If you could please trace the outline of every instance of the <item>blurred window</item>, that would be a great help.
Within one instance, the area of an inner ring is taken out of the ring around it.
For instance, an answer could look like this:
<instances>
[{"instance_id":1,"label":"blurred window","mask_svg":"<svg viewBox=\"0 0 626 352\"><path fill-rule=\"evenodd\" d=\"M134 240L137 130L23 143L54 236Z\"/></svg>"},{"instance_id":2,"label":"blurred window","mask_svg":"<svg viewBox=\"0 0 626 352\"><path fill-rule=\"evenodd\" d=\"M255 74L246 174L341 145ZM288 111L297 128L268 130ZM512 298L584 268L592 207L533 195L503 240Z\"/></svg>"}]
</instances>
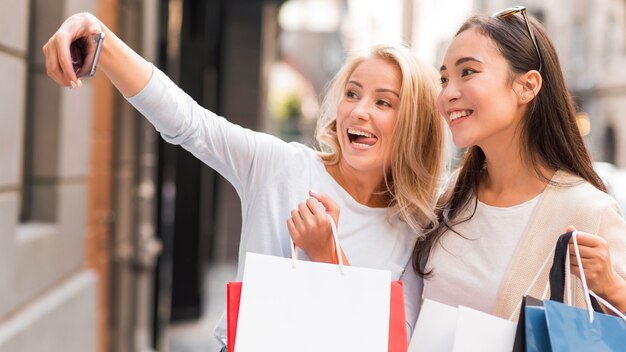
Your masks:
<instances>
[{"instance_id":1,"label":"blurred window","mask_svg":"<svg viewBox=\"0 0 626 352\"><path fill-rule=\"evenodd\" d=\"M572 70L574 74L580 74L586 70L586 59L587 41L585 29L584 24L581 20L575 20L573 26L573 30L571 50L571 64Z\"/></svg>"},{"instance_id":2,"label":"blurred window","mask_svg":"<svg viewBox=\"0 0 626 352\"><path fill-rule=\"evenodd\" d=\"M606 129L604 133L605 134L603 139L604 147L603 145L604 155L604 160L609 163L614 164L616 163L616 133L614 127L609 125Z\"/></svg>"},{"instance_id":3,"label":"blurred window","mask_svg":"<svg viewBox=\"0 0 626 352\"><path fill-rule=\"evenodd\" d=\"M36 18L37 12L34 8L30 15L30 26L28 43L26 87L26 106L24 122L22 190L20 213L20 222L25 223L56 223L56 188L58 181L60 134L60 114L62 94L61 89L47 77L42 55L41 48L44 42L44 28L38 28Z\"/></svg>"},{"instance_id":4,"label":"blurred window","mask_svg":"<svg viewBox=\"0 0 626 352\"><path fill-rule=\"evenodd\" d=\"M606 65L608 65L611 63L613 56L615 52L616 38L617 23L614 14L610 13L607 20L606 25L606 30L604 35L603 46L603 60Z\"/></svg>"}]
</instances>

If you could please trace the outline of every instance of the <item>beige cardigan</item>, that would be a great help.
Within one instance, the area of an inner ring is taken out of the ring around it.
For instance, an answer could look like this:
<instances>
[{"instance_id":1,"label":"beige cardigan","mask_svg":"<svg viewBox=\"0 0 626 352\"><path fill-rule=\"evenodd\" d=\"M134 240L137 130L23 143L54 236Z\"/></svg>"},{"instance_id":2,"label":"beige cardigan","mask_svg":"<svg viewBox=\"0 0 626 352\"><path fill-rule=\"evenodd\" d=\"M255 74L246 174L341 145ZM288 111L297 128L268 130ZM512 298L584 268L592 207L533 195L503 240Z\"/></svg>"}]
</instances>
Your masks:
<instances>
[{"instance_id":1,"label":"beige cardigan","mask_svg":"<svg viewBox=\"0 0 626 352\"><path fill-rule=\"evenodd\" d=\"M530 289L530 296L540 298L547 284L549 271L557 239L565 230L568 225L574 225L578 230L602 236L608 241L613 265L619 275L626 278L626 225L617 202L611 197L577 176L559 170L553 177L554 184L548 185L532 214L528 225L524 233L501 282L493 314L507 319L513 313L516 321L519 311L519 305L524 294L528 289L547 257L550 256L550 260L535 286ZM572 279L572 286L576 291L576 306L584 306L582 291L578 280Z\"/></svg>"}]
</instances>

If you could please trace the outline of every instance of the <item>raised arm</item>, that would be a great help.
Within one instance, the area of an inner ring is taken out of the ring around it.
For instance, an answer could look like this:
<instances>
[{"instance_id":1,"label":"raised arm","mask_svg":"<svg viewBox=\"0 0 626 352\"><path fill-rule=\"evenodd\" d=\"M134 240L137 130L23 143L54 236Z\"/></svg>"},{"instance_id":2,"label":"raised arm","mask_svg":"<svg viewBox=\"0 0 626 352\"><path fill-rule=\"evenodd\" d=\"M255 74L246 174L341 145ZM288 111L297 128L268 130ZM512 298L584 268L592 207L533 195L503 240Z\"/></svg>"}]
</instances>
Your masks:
<instances>
[{"instance_id":1,"label":"raised arm","mask_svg":"<svg viewBox=\"0 0 626 352\"><path fill-rule=\"evenodd\" d=\"M77 77L72 67L70 51L70 46L72 42L82 37L90 37L101 32L106 33L98 65L98 70L106 75L122 94L126 97L134 96L146 86L152 74L153 66L129 47L111 31L98 19L90 13L78 13L68 18L42 48L46 59L46 67L47 73L57 84L68 87L81 85L81 81ZM90 62L95 52L95 45L89 45L86 62Z\"/></svg>"}]
</instances>

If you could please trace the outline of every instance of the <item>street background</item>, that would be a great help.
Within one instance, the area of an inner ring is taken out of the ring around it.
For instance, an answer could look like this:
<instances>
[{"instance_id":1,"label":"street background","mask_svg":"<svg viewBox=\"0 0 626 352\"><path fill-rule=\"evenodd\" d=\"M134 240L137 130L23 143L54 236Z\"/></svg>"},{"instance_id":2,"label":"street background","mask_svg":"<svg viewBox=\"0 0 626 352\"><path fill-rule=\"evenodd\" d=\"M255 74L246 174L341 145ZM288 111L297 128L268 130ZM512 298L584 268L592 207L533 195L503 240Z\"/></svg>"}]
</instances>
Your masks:
<instances>
[{"instance_id":1,"label":"street background","mask_svg":"<svg viewBox=\"0 0 626 352\"><path fill-rule=\"evenodd\" d=\"M421 58L437 67L456 29L470 13L490 14L505 7L523 5L544 23L557 48L569 87L577 105L579 126L598 169L622 207L626 207L626 57L626 0L551 0L547 1L441 0L0 0L0 230L0 352L68 351L75 352L218 351L212 331L225 303L225 283L234 279L241 221L240 204L235 191L225 180L181 148L164 143L149 124L114 89L100 73L75 90L57 87L46 75L41 48L66 17L81 11L92 12L139 53L159 67L202 105L244 127L271 133L285 140L310 144L324 88L349 53L383 42L401 42L411 46ZM462 151L449 147L448 158L453 166Z\"/></svg>"}]
</instances>

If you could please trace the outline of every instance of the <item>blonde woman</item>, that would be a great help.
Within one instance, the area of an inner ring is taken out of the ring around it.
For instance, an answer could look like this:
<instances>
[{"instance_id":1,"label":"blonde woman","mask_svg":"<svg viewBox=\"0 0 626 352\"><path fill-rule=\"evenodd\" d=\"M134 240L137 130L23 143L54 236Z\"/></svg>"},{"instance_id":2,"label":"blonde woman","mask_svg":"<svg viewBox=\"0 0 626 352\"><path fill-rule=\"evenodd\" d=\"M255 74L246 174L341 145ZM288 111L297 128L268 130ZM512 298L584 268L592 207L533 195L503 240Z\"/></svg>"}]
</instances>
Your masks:
<instances>
[{"instance_id":1,"label":"blonde woman","mask_svg":"<svg viewBox=\"0 0 626 352\"><path fill-rule=\"evenodd\" d=\"M309 222L326 218L318 202L310 198L292 213L292 208L307 197L310 190L319 190L334 199L342 209L342 220L338 236L345 255L352 265L391 270L393 280L405 279L406 297L418 297L421 287L416 275L403 273L410 265L411 252L421 227L435 220L433 210L442 164L443 125L435 107L438 85L436 70L418 61L408 49L401 47L375 47L367 55L349 60L334 79L325 102L318 135L321 151L296 143L286 143L274 137L242 128L203 108L179 88L164 74L129 48L93 15L82 13L68 18L43 48L49 76L62 86L80 86L70 61L68 48L74 39L102 32L107 36L102 50L99 68L117 88L156 128L167 141L184 147L231 182L241 198L243 216L237 280L241 281L246 251L281 256L290 256L289 227L297 245L314 261L332 261L331 238L312 238L301 233ZM417 316L416 299L407 299L407 325L410 333ZM226 346L225 318L216 327L216 337ZM290 215L298 216L296 220L285 224Z\"/></svg>"}]
</instances>

